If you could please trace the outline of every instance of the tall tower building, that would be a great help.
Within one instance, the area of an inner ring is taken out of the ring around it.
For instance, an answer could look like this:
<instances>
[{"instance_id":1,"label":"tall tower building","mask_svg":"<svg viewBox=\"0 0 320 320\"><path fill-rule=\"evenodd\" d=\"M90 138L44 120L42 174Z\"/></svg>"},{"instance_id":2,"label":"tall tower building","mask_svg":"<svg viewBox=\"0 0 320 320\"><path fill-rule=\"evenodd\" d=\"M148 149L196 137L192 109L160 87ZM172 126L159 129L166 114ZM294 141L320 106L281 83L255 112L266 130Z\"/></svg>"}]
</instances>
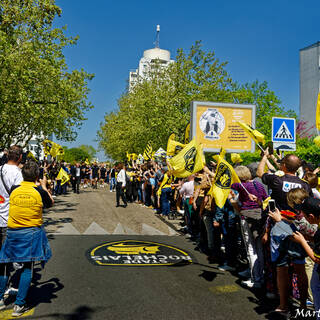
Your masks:
<instances>
[{"instance_id":1,"label":"tall tower building","mask_svg":"<svg viewBox=\"0 0 320 320\"><path fill-rule=\"evenodd\" d=\"M320 42L318 42L300 50L300 119L308 122L309 126L315 125L316 106L318 93L320 88ZM313 131L315 134L315 129Z\"/></svg>"},{"instance_id":2,"label":"tall tower building","mask_svg":"<svg viewBox=\"0 0 320 320\"><path fill-rule=\"evenodd\" d=\"M174 62L174 60L171 60L170 51L162 49L161 50L159 46L160 40L160 25L157 25L157 33L156 37L155 48L151 49L145 50L141 59L140 58L138 69L129 72L129 92L133 88L136 83L143 80L148 80L148 75L152 68L152 64L153 64L157 61L164 67L168 66L169 64Z\"/></svg>"}]
</instances>

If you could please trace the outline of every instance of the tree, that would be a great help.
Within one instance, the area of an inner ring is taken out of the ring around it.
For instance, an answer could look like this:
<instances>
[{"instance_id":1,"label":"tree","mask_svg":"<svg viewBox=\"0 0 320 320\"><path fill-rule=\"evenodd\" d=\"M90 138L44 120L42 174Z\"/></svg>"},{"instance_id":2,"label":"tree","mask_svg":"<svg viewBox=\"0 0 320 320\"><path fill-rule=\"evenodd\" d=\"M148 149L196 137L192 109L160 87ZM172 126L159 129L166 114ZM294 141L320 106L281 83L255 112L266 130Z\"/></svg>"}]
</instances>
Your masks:
<instances>
[{"instance_id":1,"label":"tree","mask_svg":"<svg viewBox=\"0 0 320 320\"><path fill-rule=\"evenodd\" d=\"M87 160L91 161L94 156L96 153L95 149L91 146L83 145L76 148L71 148L63 147L65 153L63 157L64 160L69 163L85 161Z\"/></svg>"},{"instance_id":2,"label":"tree","mask_svg":"<svg viewBox=\"0 0 320 320\"><path fill-rule=\"evenodd\" d=\"M75 45L78 37L68 37L64 34L66 28L53 28L52 24L55 17L61 15L61 9L55 5L55 0L2 0L0 4L0 148L10 145L14 141L19 143L28 141L33 134L47 136L53 133L60 140L71 141L77 136L75 131L85 119L84 114L87 110L92 109L92 105L86 101L89 90L87 86L89 80L94 76L82 70L69 71L62 50L69 45Z\"/></svg>"},{"instance_id":3,"label":"tree","mask_svg":"<svg viewBox=\"0 0 320 320\"><path fill-rule=\"evenodd\" d=\"M96 153L97 152L93 146L87 145L80 145L78 148L83 151L88 155L87 157L90 162L94 157L95 157Z\"/></svg>"},{"instance_id":4,"label":"tree","mask_svg":"<svg viewBox=\"0 0 320 320\"><path fill-rule=\"evenodd\" d=\"M286 114L274 92L269 89L266 81L261 84L257 81L251 84L241 85L233 81L225 69L227 62L221 62L216 57L214 52L206 52L202 50L201 42L197 41L191 48L189 53L185 53L182 49L178 50L175 63L170 64L167 68L163 68L159 62L153 64L147 80L140 80L130 92L125 92L118 101L119 110L107 113L98 133L100 145L107 155L116 160L125 159L126 152L142 153L149 141L154 149L166 146L169 135L174 132L181 142L185 128L190 119L190 102L195 100L200 101L208 101L232 103L255 103L257 107L257 128L267 135L271 132L267 124L271 124L271 115L282 115Z\"/></svg>"}]
</instances>

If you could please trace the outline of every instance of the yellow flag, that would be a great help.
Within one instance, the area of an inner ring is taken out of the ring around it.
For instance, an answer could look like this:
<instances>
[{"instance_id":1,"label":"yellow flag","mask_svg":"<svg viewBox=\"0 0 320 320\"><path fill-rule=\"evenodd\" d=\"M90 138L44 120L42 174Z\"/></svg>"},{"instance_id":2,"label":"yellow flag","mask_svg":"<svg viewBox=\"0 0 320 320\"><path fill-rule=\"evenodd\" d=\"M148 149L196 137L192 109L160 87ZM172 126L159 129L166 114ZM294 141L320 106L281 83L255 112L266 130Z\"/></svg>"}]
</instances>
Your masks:
<instances>
[{"instance_id":1,"label":"yellow flag","mask_svg":"<svg viewBox=\"0 0 320 320\"><path fill-rule=\"evenodd\" d=\"M57 180L61 180L61 185L63 185L69 181L70 180L69 176L66 171L62 168L61 168L58 174L57 179Z\"/></svg>"},{"instance_id":2,"label":"yellow flag","mask_svg":"<svg viewBox=\"0 0 320 320\"><path fill-rule=\"evenodd\" d=\"M269 202L271 199L271 197L267 197L263 202L262 205L262 209L265 210L266 210L266 209L268 206Z\"/></svg>"},{"instance_id":3,"label":"yellow flag","mask_svg":"<svg viewBox=\"0 0 320 320\"><path fill-rule=\"evenodd\" d=\"M144 151L143 156L144 160L148 161L152 159L152 147L150 143L151 142L149 142L146 147Z\"/></svg>"},{"instance_id":4,"label":"yellow flag","mask_svg":"<svg viewBox=\"0 0 320 320\"><path fill-rule=\"evenodd\" d=\"M255 143L259 144L260 143L265 144L265 136L257 130L250 128L252 127L244 123L237 121L237 124L244 129L244 130L255 142Z\"/></svg>"},{"instance_id":5,"label":"yellow flag","mask_svg":"<svg viewBox=\"0 0 320 320\"><path fill-rule=\"evenodd\" d=\"M64 151L62 147L63 146L58 145L60 144L55 144L52 151L52 155L53 157L58 156L62 155L61 156L65 155L64 154Z\"/></svg>"},{"instance_id":6,"label":"yellow flag","mask_svg":"<svg viewBox=\"0 0 320 320\"><path fill-rule=\"evenodd\" d=\"M50 153L50 151L52 147L52 141L45 139L43 142L44 152L45 156L48 156Z\"/></svg>"},{"instance_id":7,"label":"yellow flag","mask_svg":"<svg viewBox=\"0 0 320 320\"><path fill-rule=\"evenodd\" d=\"M27 159L28 158L32 159L37 162L38 161L35 157L31 151L29 151L27 155Z\"/></svg>"},{"instance_id":8,"label":"yellow flag","mask_svg":"<svg viewBox=\"0 0 320 320\"><path fill-rule=\"evenodd\" d=\"M219 154L216 172L213 182L208 194L213 196L215 200L216 205L221 208L223 207L227 199L230 192L231 186L234 183L239 183L240 181L232 166L224 159Z\"/></svg>"},{"instance_id":9,"label":"yellow flag","mask_svg":"<svg viewBox=\"0 0 320 320\"><path fill-rule=\"evenodd\" d=\"M170 156L174 156L186 146L186 145L181 143L177 141L175 141L175 135L174 133L169 136L169 137L167 145L167 155Z\"/></svg>"},{"instance_id":10,"label":"yellow flag","mask_svg":"<svg viewBox=\"0 0 320 320\"><path fill-rule=\"evenodd\" d=\"M129 152L127 150L126 155L128 162L131 160L131 154L127 153Z\"/></svg>"},{"instance_id":11,"label":"yellow flag","mask_svg":"<svg viewBox=\"0 0 320 320\"><path fill-rule=\"evenodd\" d=\"M220 154L214 155L212 157L215 162L218 162L220 158L218 157L225 158L226 150L222 147L220 150Z\"/></svg>"},{"instance_id":12,"label":"yellow flag","mask_svg":"<svg viewBox=\"0 0 320 320\"><path fill-rule=\"evenodd\" d=\"M91 164L90 163L88 159L89 158L86 158L85 163L87 165Z\"/></svg>"},{"instance_id":13,"label":"yellow flag","mask_svg":"<svg viewBox=\"0 0 320 320\"><path fill-rule=\"evenodd\" d=\"M43 140L44 152L46 156L50 154L53 157L55 157L59 155L64 155L64 151L61 145L58 144L54 142L47 139Z\"/></svg>"},{"instance_id":14,"label":"yellow flag","mask_svg":"<svg viewBox=\"0 0 320 320\"><path fill-rule=\"evenodd\" d=\"M185 146L178 154L169 160L170 170L171 174L176 177L180 178L184 178L189 176L203 169L205 162L204 153L203 155L202 145L198 144L194 138L190 143Z\"/></svg>"},{"instance_id":15,"label":"yellow flag","mask_svg":"<svg viewBox=\"0 0 320 320\"><path fill-rule=\"evenodd\" d=\"M136 160L138 159L138 155L136 153L132 153L131 155L131 159L135 161Z\"/></svg>"},{"instance_id":16,"label":"yellow flag","mask_svg":"<svg viewBox=\"0 0 320 320\"><path fill-rule=\"evenodd\" d=\"M186 128L185 130L184 143L187 144L190 142L190 123L189 123Z\"/></svg>"},{"instance_id":17,"label":"yellow flag","mask_svg":"<svg viewBox=\"0 0 320 320\"><path fill-rule=\"evenodd\" d=\"M319 91L317 100L316 115L316 127L319 132L320 128L320 93Z\"/></svg>"},{"instance_id":18,"label":"yellow flag","mask_svg":"<svg viewBox=\"0 0 320 320\"><path fill-rule=\"evenodd\" d=\"M236 153L231 153L231 159L232 163L240 163L244 160L242 160L240 154Z\"/></svg>"}]
</instances>

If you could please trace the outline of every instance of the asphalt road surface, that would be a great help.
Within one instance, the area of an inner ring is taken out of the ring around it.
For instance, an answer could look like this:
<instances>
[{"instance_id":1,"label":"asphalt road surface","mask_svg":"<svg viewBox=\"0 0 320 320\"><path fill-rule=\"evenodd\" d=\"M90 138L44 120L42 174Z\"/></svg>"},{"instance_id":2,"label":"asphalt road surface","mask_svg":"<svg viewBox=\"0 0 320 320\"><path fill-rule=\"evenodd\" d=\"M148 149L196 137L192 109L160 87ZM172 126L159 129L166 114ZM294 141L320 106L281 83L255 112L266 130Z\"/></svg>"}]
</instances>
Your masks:
<instances>
[{"instance_id":1,"label":"asphalt road surface","mask_svg":"<svg viewBox=\"0 0 320 320\"><path fill-rule=\"evenodd\" d=\"M146 319L150 320L169 319L279 319L267 313L275 307L264 299L261 292L250 291L241 287L238 278L228 272L220 271L216 265L207 263L206 256L195 250L195 244L175 231L177 223L172 225L164 222L155 215L151 209L144 208L137 204L129 204L127 208L115 208L115 194L103 189L95 191L89 189L77 195L71 194L56 198L56 206L45 214L45 222L53 253L53 256L43 271L37 264L34 271L34 282L29 292L29 303L32 308L24 319L61 319L65 320L110 319ZM91 253L96 260L97 251L91 249L109 242L114 244L101 247L101 262L119 262L119 250L129 250L124 244L115 242L124 240L147 241L145 245L137 247L137 242L131 242L130 250L137 250L136 255L145 259L152 249L154 255L160 252L161 244L180 249L170 255L174 259L185 254L192 259L192 263L176 263L172 265L166 265L165 256L161 256L154 267L141 262L136 266L126 264L118 265L99 265L92 260ZM12 304L7 310L0 312L0 319L10 319Z\"/></svg>"}]
</instances>

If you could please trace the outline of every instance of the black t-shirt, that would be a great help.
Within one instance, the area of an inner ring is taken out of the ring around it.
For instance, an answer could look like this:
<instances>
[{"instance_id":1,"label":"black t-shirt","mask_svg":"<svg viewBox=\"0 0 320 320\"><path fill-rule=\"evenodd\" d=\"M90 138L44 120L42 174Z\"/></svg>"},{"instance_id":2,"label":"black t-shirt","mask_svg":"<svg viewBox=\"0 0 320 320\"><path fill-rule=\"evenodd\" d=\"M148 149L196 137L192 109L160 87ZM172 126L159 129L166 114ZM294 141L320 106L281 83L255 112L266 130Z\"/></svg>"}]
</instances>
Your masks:
<instances>
[{"instance_id":1,"label":"black t-shirt","mask_svg":"<svg viewBox=\"0 0 320 320\"><path fill-rule=\"evenodd\" d=\"M116 169L112 168L110 173L111 177L111 178L115 178L115 170Z\"/></svg>"},{"instance_id":2,"label":"black t-shirt","mask_svg":"<svg viewBox=\"0 0 320 320\"><path fill-rule=\"evenodd\" d=\"M94 165L92 168L92 175L93 177L97 177L98 176L99 168L97 165Z\"/></svg>"},{"instance_id":3,"label":"black t-shirt","mask_svg":"<svg viewBox=\"0 0 320 320\"><path fill-rule=\"evenodd\" d=\"M107 169L103 167L101 168L100 169L100 174L102 179L104 179L106 177L106 173Z\"/></svg>"},{"instance_id":4,"label":"black t-shirt","mask_svg":"<svg viewBox=\"0 0 320 320\"><path fill-rule=\"evenodd\" d=\"M296 176L286 174L282 176L279 176L275 174L264 173L262 177L262 182L268 186L271 191L271 196L275 201L277 207L281 210L289 208L287 202L286 194L292 189L299 188L304 188L312 197L312 191L308 183L302 180Z\"/></svg>"}]
</instances>

